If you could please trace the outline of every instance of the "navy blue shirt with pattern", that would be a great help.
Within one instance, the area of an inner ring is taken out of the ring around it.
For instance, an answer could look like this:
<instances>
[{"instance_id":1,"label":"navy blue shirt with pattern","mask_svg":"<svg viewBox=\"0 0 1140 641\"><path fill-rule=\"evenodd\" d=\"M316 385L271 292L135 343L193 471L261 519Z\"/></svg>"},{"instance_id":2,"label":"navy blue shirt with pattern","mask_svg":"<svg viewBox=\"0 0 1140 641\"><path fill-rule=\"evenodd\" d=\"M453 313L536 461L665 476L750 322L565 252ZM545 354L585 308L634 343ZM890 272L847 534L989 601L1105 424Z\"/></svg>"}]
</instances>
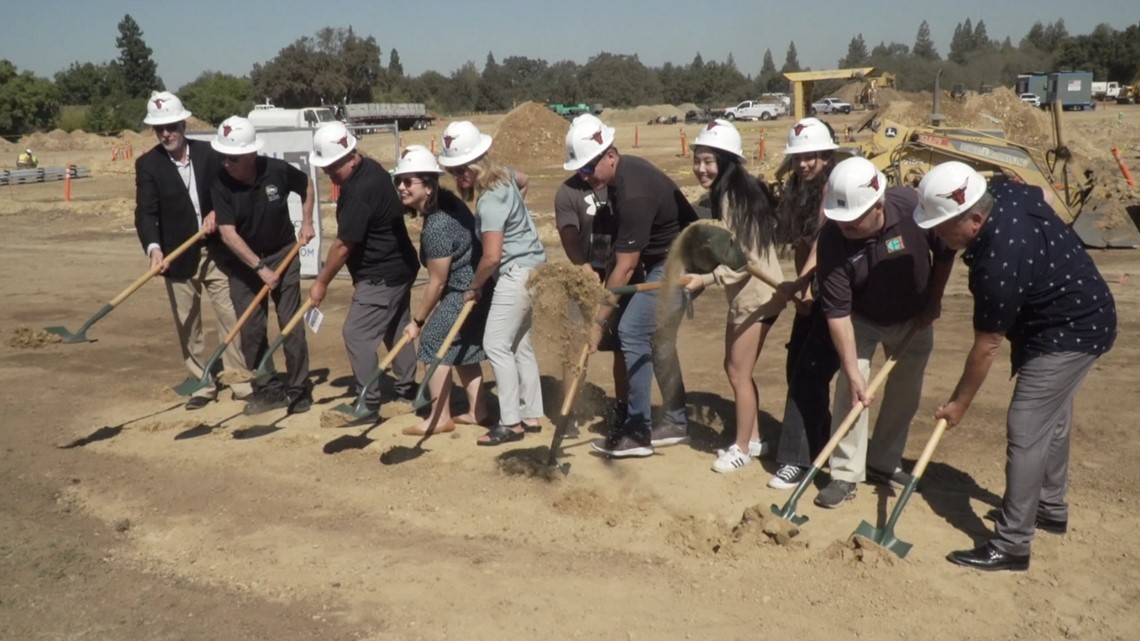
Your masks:
<instances>
[{"instance_id":1,"label":"navy blue shirt with pattern","mask_svg":"<svg viewBox=\"0 0 1140 641\"><path fill-rule=\"evenodd\" d=\"M969 288L974 297L973 327L977 332L1003 334L1012 342L1011 360L1014 373L1031 358L1043 354L1066 352L1101 354L1111 349L1115 338L1117 321L1114 300L1108 287L1078 237L1045 202L1041 188L1005 181L989 184L988 190L995 200L991 213L962 256L969 269Z\"/></svg>"}]
</instances>

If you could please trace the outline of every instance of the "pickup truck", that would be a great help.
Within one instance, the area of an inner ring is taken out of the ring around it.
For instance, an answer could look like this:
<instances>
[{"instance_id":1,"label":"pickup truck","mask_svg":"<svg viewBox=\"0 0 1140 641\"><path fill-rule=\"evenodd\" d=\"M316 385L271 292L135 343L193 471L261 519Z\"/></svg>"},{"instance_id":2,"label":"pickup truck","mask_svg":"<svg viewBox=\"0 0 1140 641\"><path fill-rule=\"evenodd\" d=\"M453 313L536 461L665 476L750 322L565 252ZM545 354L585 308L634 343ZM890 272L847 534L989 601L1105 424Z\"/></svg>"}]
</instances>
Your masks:
<instances>
[{"instance_id":1,"label":"pickup truck","mask_svg":"<svg viewBox=\"0 0 1140 641\"><path fill-rule=\"evenodd\" d=\"M812 103L812 114L831 114L838 113L849 114L852 110L852 105L835 97L829 97L817 102Z\"/></svg>"},{"instance_id":2,"label":"pickup truck","mask_svg":"<svg viewBox=\"0 0 1140 641\"><path fill-rule=\"evenodd\" d=\"M773 120L786 111L781 104L773 102L765 102L750 100L746 100L734 107L724 110L724 117L729 120Z\"/></svg>"}]
</instances>

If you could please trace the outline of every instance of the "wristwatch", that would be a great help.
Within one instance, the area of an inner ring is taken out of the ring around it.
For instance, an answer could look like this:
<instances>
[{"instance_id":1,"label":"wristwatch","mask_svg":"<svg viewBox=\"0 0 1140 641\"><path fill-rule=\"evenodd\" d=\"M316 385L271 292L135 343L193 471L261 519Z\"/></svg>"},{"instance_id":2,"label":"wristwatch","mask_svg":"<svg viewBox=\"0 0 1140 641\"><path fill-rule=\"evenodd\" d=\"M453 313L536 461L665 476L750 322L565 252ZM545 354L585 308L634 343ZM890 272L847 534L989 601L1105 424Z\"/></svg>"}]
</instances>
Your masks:
<instances>
[{"instance_id":1,"label":"wristwatch","mask_svg":"<svg viewBox=\"0 0 1140 641\"><path fill-rule=\"evenodd\" d=\"M413 318L412 321L417 327L418 328L422 328L424 325L426 321Z\"/></svg>"},{"instance_id":2,"label":"wristwatch","mask_svg":"<svg viewBox=\"0 0 1140 641\"><path fill-rule=\"evenodd\" d=\"M267 267L266 262L265 264L264 260L259 260L258 262L253 268L255 272Z\"/></svg>"}]
</instances>

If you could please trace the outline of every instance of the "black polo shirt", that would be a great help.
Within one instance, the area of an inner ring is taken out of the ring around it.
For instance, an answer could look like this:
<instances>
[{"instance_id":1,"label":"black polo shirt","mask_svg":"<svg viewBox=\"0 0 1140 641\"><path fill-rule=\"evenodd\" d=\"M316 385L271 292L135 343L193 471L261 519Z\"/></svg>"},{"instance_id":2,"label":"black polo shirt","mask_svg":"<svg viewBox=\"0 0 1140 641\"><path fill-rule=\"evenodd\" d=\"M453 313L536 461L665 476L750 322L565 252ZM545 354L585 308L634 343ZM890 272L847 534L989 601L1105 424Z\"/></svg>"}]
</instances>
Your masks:
<instances>
[{"instance_id":1,"label":"black polo shirt","mask_svg":"<svg viewBox=\"0 0 1140 641\"><path fill-rule=\"evenodd\" d=\"M238 234L244 240L251 250L261 256L270 255L297 241L295 227L289 216L288 197L290 193L298 194L303 200L307 191L309 177L303 172L281 159L260 156L256 157L256 177L252 186L233 179L225 169L220 171L212 189L213 203L216 213L217 225L234 225Z\"/></svg>"},{"instance_id":2,"label":"black polo shirt","mask_svg":"<svg viewBox=\"0 0 1140 641\"><path fill-rule=\"evenodd\" d=\"M954 253L930 230L921 230L913 220L913 212L918 203L918 193L910 187L890 188L885 192L884 225L877 235L864 239L850 240L844 237L836 222L828 220L821 230L817 250L820 306L827 318L841 318L855 313L879 325L894 325L911 320L924 308L932 261L947 262L953 260Z\"/></svg>"},{"instance_id":3,"label":"black polo shirt","mask_svg":"<svg viewBox=\"0 0 1140 641\"><path fill-rule=\"evenodd\" d=\"M1102 354L1111 348L1115 339L1117 322L1114 300L1108 287L1078 237L1045 202L1040 188L1000 180L987 188L996 200L992 212L964 253L963 260L970 267L969 288L974 297L973 325L977 332L1004 334L1011 342L1011 362L1015 373L1028 359L1041 354L1063 352Z\"/></svg>"},{"instance_id":4,"label":"black polo shirt","mask_svg":"<svg viewBox=\"0 0 1140 641\"><path fill-rule=\"evenodd\" d=\"M409 236L404 219L402 206L390 175L377 161L366 157L357 166L346 183L342 185L337 204L337 239L353 245L346 263L354 283L363 280L395 285L407 282L414 278L419 268L416 250Z\"/></svg>"},{"instance_id":5,"label":"black polo shirt","mask_svg":"<svg viewBox=\"0 0 1140 641\"><path fill-rule=\"evenodd\" d=\"M644 159L633 156L620 156L614 180L608 190L613 220L595 220L595 226L604 224L614 230L614 251L619 253L640 252L642 265L648 271L664 260L673 241L680 232L697 218L696 212L674 182L660 170Z\"/></svg>"}]
</instances>

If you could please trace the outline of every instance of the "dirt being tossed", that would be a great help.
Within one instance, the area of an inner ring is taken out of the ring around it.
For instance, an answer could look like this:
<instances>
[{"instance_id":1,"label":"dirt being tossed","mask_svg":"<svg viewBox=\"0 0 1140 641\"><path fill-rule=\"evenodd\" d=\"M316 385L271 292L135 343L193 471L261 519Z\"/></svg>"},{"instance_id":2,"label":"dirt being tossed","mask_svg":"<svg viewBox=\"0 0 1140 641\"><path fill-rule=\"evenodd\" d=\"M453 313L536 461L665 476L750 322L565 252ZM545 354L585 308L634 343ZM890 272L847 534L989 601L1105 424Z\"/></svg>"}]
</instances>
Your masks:
<instances>
[{"instance_id":1,"label":"dirt being tossed","mask_svg":"<svg viewBox=\"0 0 1140 641\"><path fill-rule=\"evenodd\" d=\"M229 386L249 382L254 379L252 372L245 370L239 370L235 371L225 370L219 374L218 379L221 384Z\"/></svg>"},{"instance_id":2,"label":"dirt being tossed","mask_svg":"<svg viewBox=\"0 0 1140 641\"><path fill-rule=\"evenodd\" d=\"M585 342L596 307L605 299L606 291L595 276L584 271L581 267L565 262L543 264L533 270L528 285L532 300L533 330L545 341L559 346L559 357L566 363L577 357L581 345Z\"/></svg>"},{"instance_id":3,"label":"dirt being tossed","mask_svg":"<svg viewBox=\"0 0 1140 641\"><path fill-rule=\"evenodd\" d=\"M8 341L9 346L22 349L37 349L42 347L47 344L62 342L62 337L51 333L41 329L36 329L26 326L19 326L14 330L12 335Z\"/></svg>"},{"instance_id":4,"label":"dirt being tossed","mask_svg":"<svg viewBox=\"0 0 1140 641\"><path fill-rule=\"evenodd\" d=\"M544 106L533 102L526 102L509 112L501 122L493 139L492 154L497 161L512 167L526 166L547 165L563 162L565 155L565 139L570 123Z\"/></svg>"},{"instance_id":5,"label":"dirt being tossed","mask_svg":"<svg viewBox=\"0 0 1140 641\"><path fill-rule=\"evenodd\" d=\"M893 553L869 540L857 535L853 535L847 539L834 541L826 550L826 556L831 559L848 563L859 564L870 567L891 566L895 565L898 559Z\"/></svg>"}]
</instances>

